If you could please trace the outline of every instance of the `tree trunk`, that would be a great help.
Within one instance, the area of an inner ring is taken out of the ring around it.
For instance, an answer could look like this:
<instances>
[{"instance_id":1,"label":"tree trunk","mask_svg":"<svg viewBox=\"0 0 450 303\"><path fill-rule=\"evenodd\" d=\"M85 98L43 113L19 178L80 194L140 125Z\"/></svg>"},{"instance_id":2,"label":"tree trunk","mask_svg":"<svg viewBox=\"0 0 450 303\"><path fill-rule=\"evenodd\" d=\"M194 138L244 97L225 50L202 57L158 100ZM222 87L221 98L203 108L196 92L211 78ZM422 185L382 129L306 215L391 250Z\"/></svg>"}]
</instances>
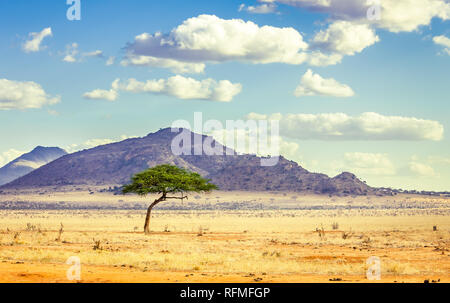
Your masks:
<instances>
[{"instance_id":1,"label":"tree trunk","mask_svg":"<svg viewBox=\"0 0 450 303\"><path fill-rule=\"evenodd\" d=\"M150 226L151 212L154 207L159 203L165 200L166 198L166 194L163 194L163 196L154 201L149 207L147 211L146 219L145 220L144 231L146 235L150 234Z\"/></svg>"}]
</instances>

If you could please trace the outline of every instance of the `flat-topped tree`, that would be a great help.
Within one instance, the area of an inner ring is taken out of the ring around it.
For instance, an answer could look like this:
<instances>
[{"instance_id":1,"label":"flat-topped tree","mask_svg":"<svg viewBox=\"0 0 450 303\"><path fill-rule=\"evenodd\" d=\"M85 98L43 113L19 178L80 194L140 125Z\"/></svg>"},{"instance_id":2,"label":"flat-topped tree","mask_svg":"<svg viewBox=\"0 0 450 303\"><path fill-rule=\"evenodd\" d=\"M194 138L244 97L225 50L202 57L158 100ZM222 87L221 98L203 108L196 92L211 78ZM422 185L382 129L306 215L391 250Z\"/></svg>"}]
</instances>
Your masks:
<instances>
[{"instance_id":1,"label":"flat-topped tree","mask_svg":"<svg viewBox=\"0 0 450 303\"><path fill-rule=\"evenodd\" d=\"M218 188L217 186L211 183L209 179L206 179L197 173L191 172L173 165L164 164L146 170L133 176L131 182L131 184L125 185L122 191L124 194L131 193L135 193L142 196L146 196L149 194L158 194L162 195L150 205L147 211L147 215L145 221L144 230L145 234L150 234L150 221L152 209L158 204L169 199L179 199L181 200L189 198L184 194L191 192L201 193L202 192L209 192ZM169 196L167 194L175 194L180 193L181 197Z\"/></svg>"}]
</instances>

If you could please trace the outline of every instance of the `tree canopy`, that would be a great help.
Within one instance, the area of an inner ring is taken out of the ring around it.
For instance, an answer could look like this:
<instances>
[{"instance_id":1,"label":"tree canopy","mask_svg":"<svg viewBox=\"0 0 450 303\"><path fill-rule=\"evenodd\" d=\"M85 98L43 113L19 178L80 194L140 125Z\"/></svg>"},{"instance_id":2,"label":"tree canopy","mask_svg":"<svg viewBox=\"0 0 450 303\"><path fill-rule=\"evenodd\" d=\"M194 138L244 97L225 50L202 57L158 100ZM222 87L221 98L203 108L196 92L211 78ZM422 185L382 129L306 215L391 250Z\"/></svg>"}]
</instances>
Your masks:
<instances>
[{"instance_id":1,"label":"tree canopy","mask_svg":"<svg viewBox=\"0 0 450 303\"><path fill-rule=\"evenodd\" d=\"M197 192L207 192L213 190L218 189L217 185L212 184L209 179L203 178L200 174L188 171L179 167L167 164L163 164L146 170L133 176L130 184L124 186L123 193L135 193L144 196L153 193L163 194L172 193Z\"/></svg>"}]
</instances>

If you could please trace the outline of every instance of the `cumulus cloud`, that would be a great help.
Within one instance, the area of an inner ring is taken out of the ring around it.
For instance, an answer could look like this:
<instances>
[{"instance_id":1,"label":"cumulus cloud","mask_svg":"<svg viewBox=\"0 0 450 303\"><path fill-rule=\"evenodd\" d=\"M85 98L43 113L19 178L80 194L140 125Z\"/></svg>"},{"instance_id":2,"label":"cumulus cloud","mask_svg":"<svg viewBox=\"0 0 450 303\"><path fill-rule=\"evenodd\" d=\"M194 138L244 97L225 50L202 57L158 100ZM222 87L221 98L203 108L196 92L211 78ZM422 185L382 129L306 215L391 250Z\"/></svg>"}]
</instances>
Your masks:
<instances>
[{"instance_id":1,"label":"cumulus cloud","mask_svg":"<svg viewBox=\"0 0 450 303\"><path fill-rule=\"evenodd\" d=\"M190 99L205 100L225 102L230 102L236 95L240 93L242 89L242 85L238 83L234 84L227 80L216 81L210 78L200 81L198 80L177 75L166 79L149 80L142 82L135 79L130 79L121 83L118 78L113 82L111 90L96 90L84 94L84 97L90 99L104 99L114 101L118 96L118 91L123 91L133 93L149 93L166 95L175 97L181 99Z\"/></svg>"},{"instance_id":2,"label":"cumulus cloud","mask_svg":"<svg viewBox=\"0 0 450 303\"><path fill-rule=\"evenodd\" d=\"M97 89L90 92L88 92L84 94L83 95L84 98L94 100L102 100L115 101L118 97L118 93L117 91L113 89L109 90L105 90Z\"/></svg>"},{"instance_id":3,"label":"cumulus cloud","mask_svg":"<svg viewBox=\"0 0 450 303\"><path fill-rule=\"evenodd\" d=\"M211 136L221 144L236 151L238 154L254 154L260 156L277 156L281 155L289 159L299 159L299 144L295 142L285 140L285 139L277 135L267 134L267 141L261 144L259 140L260 138L262 129L258 128L256 132L250 130L246 128L239 128L231 130L224 128L220 129L216 129L206 134Z\"/></svg>"},{"instance_id":4,"label":"cumulus cloud","mask_svg":"<svg viewBox=\"0 0 450 303\"><path fill-rule=\"evenodd\" d=\"M203 73L205 68L205 63L199 63L183 62L172 59L163 58L159 58L151 56L133 55L135 54L128 53L125 58L125 59L121 61L121 66L142 66L162 68L170 69L172 72L181 74L190 73Z\"/></svg>"},{"instance_id":5,"label":"cumulus cloud","mask_svg":"<svg viewBox=\"0 0 450 303\"><path fill-rule=\"evenodd\" d=\"M24 154L25 154L25 152L16 150L14 149L10 149L6 151L0 153L0 167L2 167L8 163L19 157Z\"/></svg>"},{"instance_id":6,"label":"cumulus cloud","mask_svg":"<svg viewBox=\"0 0 450 303\"><path fill-rule=\"evenodd\" d=\"M58 96L53 97L47 94L41 86L34 82L22 82L5 79L0 79L0 110L25 109L34 109L43 107L45 105L52 105L60 102L60 97Z\"/></svg>"},{"instance_id":7,"label":"cumulus cloud","mask_svg":"<svg viewBox=\"0 0 450 303\"><path fill-rule=\"evenodd\" d=\"M46 162L41 162L25 160L20 160L16 162L15 162L13 166L18 167L22 166L23 167L29 167L33 169L36 169L48 163Z\"/></svg>"},{"instance_id":8,"label":"cumulus cloud","mask_svg":"<svg viewBox=\"0 0 450 303\"><path fill-rule=\"evenodd\" d=\"M323 96L344 97L350 97L354 95L353 91L348 85L342 84L331 78L327 79L322 78L319 74L314 74L312 70L309 69L303 76L300 84L296 89L294 93L296 97L309 96L314 96L319 95Z\"/></svg>"},{"instance_id":9,"label":"cumulus cloud","mask_svg":"<svg viewBox=\"0 0 450 303\"><path fill-rule=\"evenodd\" d=\"M25 42L22 47L24 51L28 53L31 52L37 52L43 49L41 45L44 39L44 38L53 36L52 35L52 31L51 27L49 27L44 29L40 32L33 32L28 35L32 38L31 39Z\"/></svg>"},{"instance_id":10,"label":"cumulus cloud","mask_svg":"<svg viewBox=\"0 0 450 303\"><path fill-rule=\"evenodd\" d=\"M67 44L66 47L65 51L63 54L63 61L69 63L77 63L82 62L87 58L94 58L105 59L106 61L106 65L112 65L114 62L115 58L113 57L105 58L103 51L99 50L92 51L88 52L80 52L78 43Z\"/></svg>"},{"instance_id":11,"label":"cumulus cloud","mask_svg":"<svg viewBox=\"0 0 450 303\"><path fill-rule=\"evenodd\" d=\"M241 4L239 7L238 11L240 12L243 11L247 11L248 13L259 14L264 14L275 13L276 11L277 6L275 4L271 3L265 3L263 4L262 4L254 6L246 6L245 4Z\"/></svg>"},{"instance_id":12,"label":"cumulus cloud","mask_svg":"<svg viewBox=\"0 0 450 303\"><path fill-rule=\"evenodd\" d=\"M436 121L419 119L414 117L386 116L377 113L369 112L356 116L352 116L342 113L314 114L283 114L263 115L252 113L248 115L248 119L257 119L280 120L280 134L284 136L296 139L311 140L402 140L415 141L424 140L439 141L443 139L444 130L443 125Z\"/></svg>"},{"instance_id":13,"label":"cumulus cloud","mask_svg":"<svg viewBox=\"0 0 450 303\"><path fill-rule=\"evenodd\" d=\"M98 50L95 51L82 53L84 54L81 55L84 57L89 57L102 58L104 57L103 52L104 51Z\"/></svg>"},{"instance_id":14,"label":"cumulus cloud","mask_svg":"<svg viewBox=\"0 0 450 303\"><path fill-rule=\"evenodd\" d=\"M118 138L114 139L108 138L99 138L86 140L85 142L78 144L72 144L66 147L65 150L70 153L71 153L86 149L90 149L98 146L105 145L133 138L137 138L137 136L131 136L123 135Z\"/></svg>"},{"instance_id":15,"label":"cumulus cloud","mask_svg":"<svg viewBox=\"0 0 450 303\"><path fill-rule=\"evenodd\" d=\"M436 156L429 156L428 158L428 162L435 164L435 163L442 164L450 165L450 157Z\"/></svg>"},{"instance_id":16,"label":"cumulus cloud","mask_svg":"<svg viewBox=\"0 0 450 303\"><path fill-rule=\"evenodd\" d=\"M181 64L196 64L208 62L215 62L238 61L259 64L275 63L300 64L306 61L308 55L304 52L308 46L298 31L292 28L281 28L270 26L260 26L250 21L246 22L240 19L225 20L213 15L201 15L187 20L167 34L157 33L152 35L147 33L142 34L136 37L134 42L127 45L127 56L124 60L124 64L144 65L160 67L164 65L175 65L175 61Z\"/></svg>"},{"instance_id":17,"label":"cumulus cloud","mask_svg":"<svg viewBox=\"0 0 450 303\"><path fill-rule=\"evenodd\" d=\"M396 170L388 155L379 153L370 153L353 152L349 153L344 153L344 162L342 168L353 172L357 174L364 175L378 175L383 176L394 175L396 174Z\"/></svg>"},{"instance_id":18,"label":"cumulus cloud","mask_svg":"<svg viewBox=\"0 0 450 303\"><path fill-rule=\"evenodd\" d=\"M112 56L108 57L108 58L106 62L106 65L109 66L113 65L114 64L116 59L115 56Z\"/></svg>"},{"instance_id":19,"label":"cumulus cloud","mask_svg":"<svg viewBox=\"0 0 450 303\"><path fill-rule=\"evenodd\" d=\"M450 3L445 0L384 0L379 2L381 2L382 10L382 16L377 25L382 28L384 28L392 32L400 32L404 31L409 32L416 30L421 26L429 25L433 18L439 18L443 20L450 20Z\"/></svg>"},{"instance_id":20,"label":"cumulus cloud","mask_svg":"<svg viewBox=\"0 0 450 303\"><path fill-rule=\"evenodd\" d=\"M234 84L227 80L216 81L212 79L198 80L177 75L167 79L151 80L144 82L140 82L134 79L129 79L126 83L121 86L121 90L134 93L152 93L169 95L181 99L196 99L216 101L227 102L231 101L235 96L241 92L242 88L242 84Z\"/></svg>"},{"instance_id":21,"label":"cumulus cloud","mask_svg":"<svg viewBox=\"0 0 450 303\"><path fill-rule=\"evenodd\" d=\"M78 45L77 43L73 43L71 44L66 46L66 49L65 54L63 60L65 62L72 63L77 62L77 58L76 58L79 52L78 49Z\"/></svg>"},{"instance_id":22,"label":"cumulus cloud","mask_svg":"<svg viewBox=\"0 0 450 303\"><path fill-rule=\"evenodd\" d=\"M365 48L370 46L379 41L379 37L376 35L374 30L367 24L359 24L346 21L337 21L330 24L328 28L317 33L311 43L311 48L331 53L335 53L343 55L353 55L356 53L362 52Z\"/></svg>"},{"instance_id":23,"label":"cumulus cloud","mask_svg":"<svg viewBox=\"0 0 450 303\"><path fill-rule=\"evenodd\" d=\"M314 51L309 54L308 59L308 63L313 66L320 66L320 67L324 66L335 65L342 62L343 56L344 55L335 53L329 54L325 54L320 51Z\"/></svg>"},{"instance_id":24,"label":"cumulus cloud","mask_svg":"<svg viewBox=\"0 0 450 303\"><path fill-rule=\"evenodd\" d=\"M450 38L447 38L446 36L440 35L442 36L437 36L433 37L433 42L436 44L444 47L443 51L447 54L450 55Z\"/></svg>"},{"instance_id":25,"label":"cumulus cloud","mask_svg":"<svg viewBox=\"0 0 450 303\"><path fill-rule=\"evenodd\" d=\"M119 79L116 79L112 84L112 86L110 90L108 90L96 89L90 92L83 94L84 99L99 100L115 101L118 97L119 96L118 89Z\"/></svg>"},{"instance_id":26,"label":"cumulus cloud","mask_svg":"<svg viewBox=\"0 0 450 303\"><path fill-rule=\"evenodd\" d=\"M431 177L437 176L436 175L435 170L430 166L424 163L419 162L413 159L409 162L408 167L411 173L418 176Z\"/></svg>"},{"instance_id":27,"label":"cumulus cloud","mask_svg":"<svg viewBox=\"0 0 450 303\"><path fill-rule=\"evenodd\" d=\"M410 32L416 30L421 26L429 25L433 18L439 18L443 20L450 20L450 3L445 0L381 0L378 5L375 1L353 0L320 0L316 1L310 0L262 0L259 2L270 3L279 3L308 9L310 10L329 14L334 20L366 21L377 27L386 29L392 32ZM373 8L381 12L380 20L368 20L367 16Z\"/></svg>"}]
</instances>

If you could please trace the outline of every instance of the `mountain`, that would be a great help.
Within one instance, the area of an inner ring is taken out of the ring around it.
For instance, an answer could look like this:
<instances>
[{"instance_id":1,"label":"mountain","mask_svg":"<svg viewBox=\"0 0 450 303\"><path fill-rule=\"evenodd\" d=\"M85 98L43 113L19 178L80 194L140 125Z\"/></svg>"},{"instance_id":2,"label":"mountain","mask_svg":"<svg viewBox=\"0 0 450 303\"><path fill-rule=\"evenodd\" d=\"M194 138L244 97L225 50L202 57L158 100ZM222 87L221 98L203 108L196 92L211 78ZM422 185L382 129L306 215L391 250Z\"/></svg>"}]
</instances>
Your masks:
<instances>
[{"instance_id":1,"label":"mountain","mask_svg":"<svg viewBox=\"0 0 450 303\"><path fill-rule=\"evenodd\" d=\"M67 152L57 147L46 147L38 146L30 152L21 156L18 158L12 161L0 169L0 185L6 184L18 178L23 176L36 169L62 156L67 154Z\"/></svg>"},{"instance_id":2,"label":"mountain","mask_svg":"<svg viewBox=\"0 0 450 303\"><path fill-rule=\"evenodd\" d=\"M312 173L304 169L295 162L280 157L278 164L272 167L261 167L261 158L254 155L185 155L177 156L172 153L171 146L172 141L179 133L173 133L169 127L142 138L135 138L116 143L100 146L64 156L2 187L5 188L17 188L49 186L78 185L122 185L128 182L133 174L159 164L168 163L191 170L211 179L222 190L281 191L308 192L335 194L345 193L358 195L374 193L375 189L368 186L350 173L344 173L334 178L330 178L324 174ZM214 148L224 148L220 143L204 135L190 133L192 142L203 142L207 139L212 140ZM190 151L194 150L193 143Z\"/></svg>"}]
</instances>

